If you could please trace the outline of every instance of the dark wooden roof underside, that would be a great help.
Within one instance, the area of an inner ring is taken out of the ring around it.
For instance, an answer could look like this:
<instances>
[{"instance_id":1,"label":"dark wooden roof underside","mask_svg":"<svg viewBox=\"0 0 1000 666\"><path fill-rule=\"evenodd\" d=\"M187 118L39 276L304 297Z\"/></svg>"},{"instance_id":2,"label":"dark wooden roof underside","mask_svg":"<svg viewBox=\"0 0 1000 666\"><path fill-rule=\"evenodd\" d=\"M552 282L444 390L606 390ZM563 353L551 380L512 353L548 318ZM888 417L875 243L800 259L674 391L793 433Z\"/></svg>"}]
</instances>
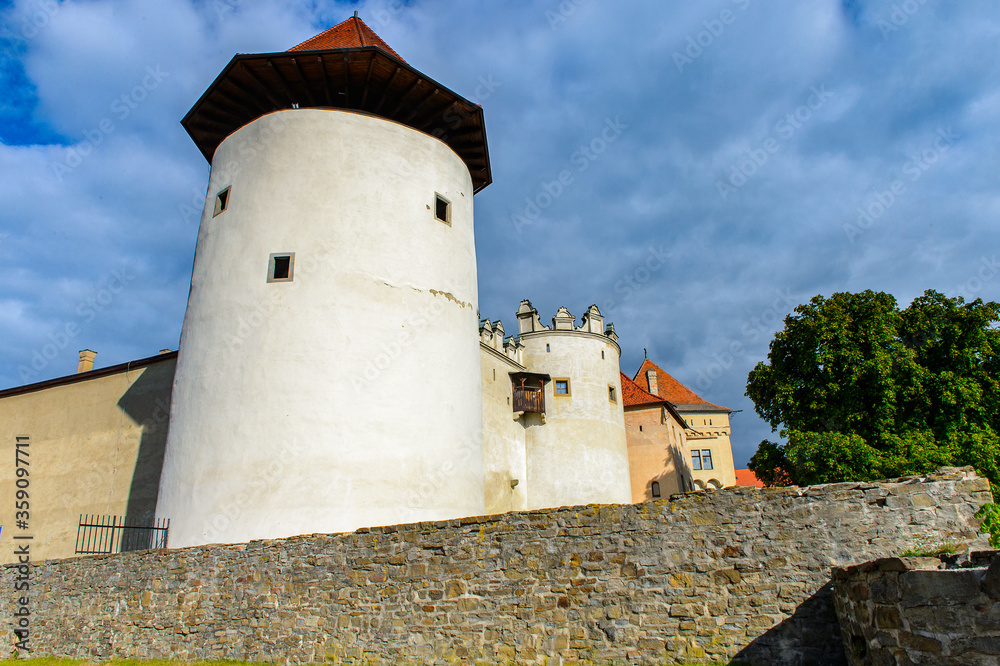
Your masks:
<instances>
[{"instance_id":1,"label":"dark wooden roof underside","mask_svg":"<svg viewBox=\"0 0 1000 666\"><path fill-rule=\"evenodd\" d=\"M294 108L330 108L355 110L390 119L440 139L455 151L469 168L476 193L492 182L483 109L425 76L402 61L375 46L321 51L305 51L235 56L184 118L182 124L207 160L211 161L215 151L225 138L240 128L262 116L275 111Z\"/></svg>"}]
</instances>

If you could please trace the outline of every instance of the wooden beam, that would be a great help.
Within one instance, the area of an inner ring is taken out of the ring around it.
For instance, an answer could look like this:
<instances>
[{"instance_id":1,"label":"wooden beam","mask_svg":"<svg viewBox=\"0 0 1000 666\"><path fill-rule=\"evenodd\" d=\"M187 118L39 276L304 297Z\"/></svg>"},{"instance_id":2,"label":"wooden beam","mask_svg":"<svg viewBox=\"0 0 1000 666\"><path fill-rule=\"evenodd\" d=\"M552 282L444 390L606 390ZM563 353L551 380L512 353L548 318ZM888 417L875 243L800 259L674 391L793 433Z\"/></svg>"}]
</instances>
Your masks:
<instances>
[{"instance_id":1,"label":"wooden beam","mask_svg":"<svg viewBox=\"0 0 1000 666\"><path fill-rule=\"evenodd\" d=\"M249 99L250 99L260 113L268 113L274 110L276 110L261 104L258 100L259 96L245 86L239 83L234 76L230 76L225 80L227 82L238 90Z\"/></svg>"},{"instance_id":2,"label":"wooden beam","mask_svg":"<svg viewBox=\"0 0 1000 666\"><path fill-rule=\"evenodd\" d=\"M425 132L428 126L442 124L446 122L454 122L454 120L464 120L463 116L457 115L451 119L445 118L445 114L453 107L459 107L458 102L454 100L449 100L444 104L436 108L424 116L417 120L413 121L412 126ZM434 122L439 120L441 123Z\"/></svg>"},{"instance_id":3,"label":"wooden beam","mask_svg":"<svg viewBox=\"0 0 1000 666\"><path fill-rule=\"evenodd\" d=\"M233 124L245 122L245 118L227 111L216 104L211 99L207 101L198 108L196 115L205 117L210 120L214 120L217 122Z\"/></svg>"},{"instance_id":4,"label":"wooden beam","mask_svg":"<svg viewBox=\"0 0 1000 666\"><path fill-rule=\"evenodd\" d=\"M345 80L344 91L345 98L344 102L346 108L351 108L350 99L351 90L350 77L350 53L346 53L344 59L344 76Z\"/></svg>"},{"instance_id":5,"label":"wooden beam","mask_svg":"<svg viewBox=\"0 0 1000 666\"><path fill-rule=\"evenodd\" d=\"M294 66L301 80L311 107L318 106L310 88L307 80L296 58L293 55L290 59Z\"/></svg>"},{"instance_id":6,"label":"wooden beam","mask_svg":"<svg viewBox=\"0 0 1000 666\"><path fill-rule=\"evenodd\" d=\"M271 68L283 86L286 94L289 100L289 106L291 106L299 103L289 82L285 76L281 72L279 68L275 66L271 59L269 57L266 61L267 65Z\"/></svg>"},{"instance_id":7,"label":"wooden beam","mask_svg":"<svg viewBox=\"0 0 1000 666\"><path fill-rule=\"evenodd\" d=\"M430 92L413 105L411 113L401 120L402 123L409 124L413 117L417 115L423 106L440 92L438 88L434 87Z\"/></svg>"},{"instance_id":8,"label":"wooden beam","mask_svg":"<svg viewBox=\"0 0 1000 666\"><path fill-rule=\"evenodd\" d=\"M263 95L264 94L275 109L280 109L284 107L271 93L270 88L257 74L250 65L245 62L242 65L244 70L248 75L259 87Z\"/></svg>"},{"instance_id":9,"label":"wooden beam","mask_svg":"<svg viewBox=\"0 0 1000 666\"><path fill-rule=\"evenodd\" d=\"M398 64L383 91L378 103L375 108L374 113L379 114L390 90L397 76L402 69Z\"/></svg>"},{"instance_id":10,"label":"wooden beam","mask_svg":"<svg viewBox=\"0 0 1000 666\"><path fill-rule=\"evenodd\" d=\"M331 92L331 85L327 73L324 60L321 55L317 55L316 58L323 76L324 86L324 92L328 106L333 107L334 105Z\"/></svg>"},{"instance_id":11,"label":"wooden beam","mask_svg":"<svg viewBox=\"0 0 1000 666\"><path fill-rule=\"evenodd\" d=\"M363 85L363 90L362 99L359 108L365 110L367 100L371 85L372 72L376 58L374 53L371 53L367 73Z\"/></svg>"},{"instance_id":12,"label":"wooden beam","mask_svg":"<svg viewBox=\"0 0 1000 666\"><path fill-rule=\"evenodd\" d=\"M189 120L189 127L203 128L212 134L226 136L233 131L233 125L230 123L224 123L206 118L201 114Z\"/></svg>"},{"instance_id":13,"label":"wooden beam","mask_svg":"<svg viewBox=\"0 0 1000 666\"><path fill-rule=\"evenodd\" d=\"M213 92L212 97L207 102L213 105L217 112L230 115L233 120L239 122L245 122L245 117L249 115L253 115L253 111L247 108L245 104L239 100L237 96L230 92L225 90L222 86L217 86ZM228 107L236 107L244 113L240 115L221 105L219 98L226 102Z\"/></svg>"},{"instance_id":14,"label":"wooden beam","mask_svg":"<svg viewBox=\"0 0 1000 666\"><path fill-rule=\"evenodd\" d=\"M422 83L425 81L422 78L418 76L414 82L404 91L393 108L388 112L385 115L390 118L394 118L405 102L406 97Z\"/></svg>"}]
</instances>

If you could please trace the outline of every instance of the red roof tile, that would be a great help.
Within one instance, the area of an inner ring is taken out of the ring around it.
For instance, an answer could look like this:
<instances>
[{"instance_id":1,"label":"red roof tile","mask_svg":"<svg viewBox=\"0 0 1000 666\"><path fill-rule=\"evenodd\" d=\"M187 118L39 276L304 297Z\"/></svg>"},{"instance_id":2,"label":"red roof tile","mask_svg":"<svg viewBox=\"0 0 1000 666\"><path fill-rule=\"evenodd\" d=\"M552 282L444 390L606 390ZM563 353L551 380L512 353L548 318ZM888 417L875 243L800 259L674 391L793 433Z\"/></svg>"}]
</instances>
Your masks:
<instances>
[{"instance_id":1,"label":"red roof tile","mask_svg":"<svg viewBox=\"0 0 1000 666\"><path fill-rule=\"evenodd\" d=\"M624 373L620 373L624 407L652 404L663 404L665 400L644 390L641 386L628 377Z\"/></svg>"},{"instance_id":2,"label":"red roof tile","mask_svg":"<svg viewBox=\"0 0 1000 666\"><path fill-rule=\"evenodd\" d=\"M359 18L355 15L343 22L313 37L288 50L291 51L305 51L375 46L385 51L400 60L403 60L393 49Z\"/></svg>"},{"instance_id":3,"label":"red roof tile","mask_svg":"<svg viewBox=\"0 0 1000 666\"><path fill-rule=\"evenodd\" d=\"M736 481L736 485L739 486L763 488L765 484L759 480L751 470L747 469L735 469Z\"/></svg>"},{"instance_id":4,"label":"red roof tile","mask_svg":"<svg viewBox=\"0 0 1000 666\"><path fill-rule=\"evenodd\" d=\"M672 376L647 359L636 373L635 379L640 386L646 390L650 390L646 373L650 370L655 370L657 378L657 389L654 393L676 406L686 408L690 411L694 408L701 408L711 411L729 411L728 408L706 401L677 380Z\"/></svg>"}]
</instances>

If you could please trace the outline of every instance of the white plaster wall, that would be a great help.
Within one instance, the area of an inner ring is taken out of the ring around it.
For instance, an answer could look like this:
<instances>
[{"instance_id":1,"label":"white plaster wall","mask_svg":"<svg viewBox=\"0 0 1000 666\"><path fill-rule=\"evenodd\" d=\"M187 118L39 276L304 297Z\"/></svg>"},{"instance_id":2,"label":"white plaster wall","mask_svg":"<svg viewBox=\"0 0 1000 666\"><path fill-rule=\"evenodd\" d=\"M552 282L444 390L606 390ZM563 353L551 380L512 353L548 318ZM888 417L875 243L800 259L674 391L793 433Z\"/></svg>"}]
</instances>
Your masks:
<instances>
[{"instance_id":1,"label":"white plaster wall","mask_svg":"<svg viewBox=\"0 0 1000 666\"><path fill-rule=\"evenodd\" d=\"M466 165L444 143L410 128L370 116L335 110L285 110L262 117L228 137L215 153L184 323L157 514L171 519L170 547L229 542L483 514L482 417L472 183ZM295 252L293 282L266 282L270 253ZM435 192L452 201L451 226L434 219ZM231 185L228 210L213 218L216 192Z\"/></svg>"},{"instance_id":2,"label":"white plaster wall","mask_svg":"<svg viewBox=\"0 0 1000 666\"><path fill-rule=\"evenodd\" d=\"M486 512L492 514L527 509L527 487L528 489L525 454L525 428L522 422L513 420L511 372L523 371L523 367L486 346L481 344L482 374L484 486ZM517 479L517 485L511 488L511 481Z\"/></svg>"},{"instance_id":3,"label":"white plaster wall","mask_svg":"<svg viewBox=\"0 0 1000 666\"><path fill-rule=\"evenodd\" d=\"M569 331L544 331L522 334L524 363L531 372L549 374L554 380L546 384L546 411L544 424L530 420L526 432L526 459L529 509L593 503L631 503L631 491L620 381L619 349L611 340L600 334ZM570 397L554 395L555 378L570 378ZM610 402L608 395L608 385L615 387L617 402Z\"/></svg>"}]
</instances>

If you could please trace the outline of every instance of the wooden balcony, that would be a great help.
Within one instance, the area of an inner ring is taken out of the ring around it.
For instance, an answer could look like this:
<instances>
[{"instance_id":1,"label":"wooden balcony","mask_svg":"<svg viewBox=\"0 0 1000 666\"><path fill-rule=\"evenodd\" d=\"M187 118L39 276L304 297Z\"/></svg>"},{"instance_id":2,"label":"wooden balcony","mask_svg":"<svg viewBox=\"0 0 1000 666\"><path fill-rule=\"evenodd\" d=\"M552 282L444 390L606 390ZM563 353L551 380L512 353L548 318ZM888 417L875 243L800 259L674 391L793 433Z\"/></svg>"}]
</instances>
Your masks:
<instances>
[{"instance_id":1,"label":"wooden balcony","mask_svg":"<svg viewBox=\"0 0 1000 666\"><path fill-rule=\"evenodd\" d=\"M513 411L518 412L545 413L545 402L543 389L539 387L523 387L514 385L513 390Z\"/></svg>"}]
</instances>

